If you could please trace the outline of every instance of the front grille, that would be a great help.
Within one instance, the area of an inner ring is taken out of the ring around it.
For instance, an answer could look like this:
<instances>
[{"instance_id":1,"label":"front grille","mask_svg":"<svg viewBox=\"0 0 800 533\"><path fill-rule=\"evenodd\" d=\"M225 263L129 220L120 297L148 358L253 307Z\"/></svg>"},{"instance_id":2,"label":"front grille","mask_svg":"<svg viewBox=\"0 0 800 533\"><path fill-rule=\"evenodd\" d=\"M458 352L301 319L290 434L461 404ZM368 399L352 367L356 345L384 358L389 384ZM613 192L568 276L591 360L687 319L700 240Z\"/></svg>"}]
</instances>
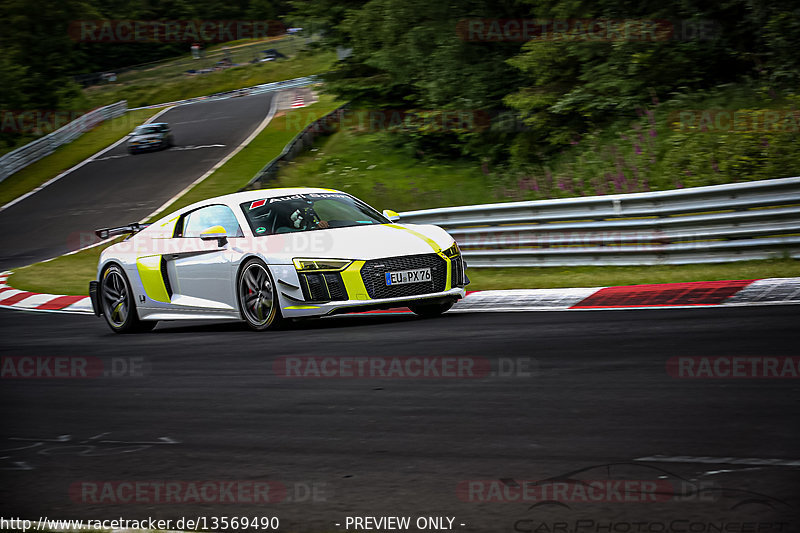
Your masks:
<instances>
[{"instance_id":1,"label":"front grille","mask_svg":"<svg viewBox=\"0 0 800 533\"><path fill-rule=\"evenodd\" d=\"M417 255L393 257L366 261L361 270L362 279L370 297L374 299L412 296L444 291L446 283L447 267L445 260L436 254L421 254ZM428 282L413 283L396 285L386 285L385 276L386 272L392 272L416 269L430 268L432 280Z\"/></svg>"},{"instance_id":2,"label":"front grille","mask_svg":"<svg viewBox=\"0 0 800 533\"><path fill-rule=\"evenodd\" d=\"M464 274L463 260L459 255L457 257L451 259L451 287L464 287Z\"/></svg>"},{"instance_id":3,"label":"front grille","mask_svg":"<svg viewBox=\"0 0 800 533\"><path fill-rule=\"evenodd\" d=\"M323 273L302 273L300 276L302 289L305 300L318 302L347 300L348 298L340 273L336 272L327 272Z\"/></svg>"}]
</instances>

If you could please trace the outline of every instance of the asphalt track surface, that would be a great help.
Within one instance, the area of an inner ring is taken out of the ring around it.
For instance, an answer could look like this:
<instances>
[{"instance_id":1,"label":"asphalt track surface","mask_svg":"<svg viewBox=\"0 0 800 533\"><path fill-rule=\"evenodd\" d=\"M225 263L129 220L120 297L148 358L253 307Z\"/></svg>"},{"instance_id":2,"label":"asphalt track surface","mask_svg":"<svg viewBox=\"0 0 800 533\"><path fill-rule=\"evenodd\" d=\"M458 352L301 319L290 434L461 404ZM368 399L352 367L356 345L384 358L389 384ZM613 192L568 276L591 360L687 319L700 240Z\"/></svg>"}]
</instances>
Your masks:
<instances>
[{"instance_id":1,"label":"asphalt track surface","mask_svg":"<svg viewBox=\"0 0 800 533\"><path fill-rule=\"evenodd\" d=\"M168 150L128 155L126 142L121 144L30 197L0 212L0 269L4 270L51 258L82 247L91 242L94 229L136 222L144 218L204 173L238 146L268 114L273 93L177 106L162 115L156 121L171 123L176 146Z\"/></svg>"},{"instance_id":2,"label":"asphalt track surface","mask_svg":"<svg viewBox=\"0 0 800 533\"><path fill-rule=\"evenodd\" d=\"M798 379L689 380L671 377L664 366L672 356L797 356L800 343L800 306L773 306L744 308L455 314L428 320L396 315L343 316L299 323L285 331L254 333L235 323L161 323L151 334L116 336L96 317L0 311L0 356L79 356L100 358L106 363L142 358L145 375L82 379L0 379L0 401L3 407L0 512L2 516L99 519L159 517L278 516L283 531L345 531L345 516L451 516L460 531L800 531L800 471L797 466L758 465L758 459L798 460L800 453ZM486 358L496 370L502 361L528 361L533 373L472 379L289 378L276 375L275 361L282 356L453 356ZM587 469L571 477L586 480L657 480L704 489L657 502L560 500L556 503L477 503L460 500L456 488L465 480L540 480ZM137 481L270 480L289 488L281 503L87 503L69 495L70 486L85 481ZM739 458L750 464L662 463L633 460L654 455ZM317 497L306 498L305 487L316 487Z\"/></svg>"}]
</instances>

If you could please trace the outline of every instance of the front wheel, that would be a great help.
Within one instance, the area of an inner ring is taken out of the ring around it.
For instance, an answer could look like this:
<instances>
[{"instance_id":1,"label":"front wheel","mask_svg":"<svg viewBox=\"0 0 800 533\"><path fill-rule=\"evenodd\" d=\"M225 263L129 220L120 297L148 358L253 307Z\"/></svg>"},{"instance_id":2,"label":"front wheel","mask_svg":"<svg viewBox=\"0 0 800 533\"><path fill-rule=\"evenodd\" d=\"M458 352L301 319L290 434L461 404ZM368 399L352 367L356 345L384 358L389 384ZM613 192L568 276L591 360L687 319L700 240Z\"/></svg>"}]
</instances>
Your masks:
<instances>
[{"instance_id":1,"label":"front wheel","mask_svg":"<svg viewBox=\"0 0 800 533\"><path fill-rule=\"evenodd\" d=\"M245 264L238 277L237 286L238 300L242 316L250 328L257 331L263 331L269 329L276 329L282 325L283 319L279 305L278 296L271 274L265 264L257 259L252 259Z\"/></svg>"},{"instance_id":2,"label":"front wheel","mask_svg":"<svg viewBox=\"0 0 800 533\"><path fill-rule=\"evenodd\" d=\"M450 309L455 304L451 300L450 302L409 305L409 309L417 315L428 318L440 316Z\"/></svg>"},{"instance_id":3,"label":"front wheel","mask_svg":"<svg viewBox=\"0 0 800 533\"><path fill-rule=\"evenodd\" d=\"M149 331L155 327L157 321L141 321L138 317L130 284L122 268L117 265L112 265L105 269L101 277L99 291L104 318L111 329L116 333L129 333Z\"/></svg>"}]
</instances>

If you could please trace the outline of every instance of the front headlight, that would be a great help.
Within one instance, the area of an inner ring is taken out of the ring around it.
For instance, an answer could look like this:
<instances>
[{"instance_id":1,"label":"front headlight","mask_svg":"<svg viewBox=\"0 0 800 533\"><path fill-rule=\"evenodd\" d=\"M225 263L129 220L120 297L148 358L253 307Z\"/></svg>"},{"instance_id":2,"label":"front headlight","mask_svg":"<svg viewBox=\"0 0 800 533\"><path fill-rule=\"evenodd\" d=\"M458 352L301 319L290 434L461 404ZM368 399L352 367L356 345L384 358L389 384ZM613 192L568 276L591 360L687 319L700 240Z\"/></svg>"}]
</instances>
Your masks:
<instances>
[{"instance_id":1,"label":"front headlight","mask_svg":"<svg viewBox=\"0 0 800 533\"><path fill-rule=\"evenodd\" d=\"M338 271L343 270L352 263L352 260L338 259L296 258L292 260L295 267L298 271Z\"/></svg>"},{"instance_id":2,"label":"front headlight","mask_svg":"<svg viewBox=\"0 0 800 533\"><path fill-rule=\"evenodd\" d=\"M457 243L454 242L452 246L443 252L449 258L454 258L460 255L461 253Z\"/></svg>"}]
</instances>

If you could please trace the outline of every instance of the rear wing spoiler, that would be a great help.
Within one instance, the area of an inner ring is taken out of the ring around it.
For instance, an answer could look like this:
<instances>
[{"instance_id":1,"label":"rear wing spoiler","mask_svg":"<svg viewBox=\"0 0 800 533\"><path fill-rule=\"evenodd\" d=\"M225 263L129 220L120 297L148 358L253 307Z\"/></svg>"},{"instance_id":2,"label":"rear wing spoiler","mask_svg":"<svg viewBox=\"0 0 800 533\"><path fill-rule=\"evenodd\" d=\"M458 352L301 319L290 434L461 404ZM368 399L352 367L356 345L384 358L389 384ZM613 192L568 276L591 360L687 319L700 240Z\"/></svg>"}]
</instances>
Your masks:
<instances>
[{"instance_id":1,"label":"rear wing spoiler","mask_svg":"<svg viewBox=\"0 0 800 533\"><path fill-rule=\"evenodd\" d=\"M127 234L134 234L141 231L151 224L132 223L128 225L110 228L103 228L95 230L95 234L102 239L106 239L110 237Z\"/></svg>"}]
</instances>

